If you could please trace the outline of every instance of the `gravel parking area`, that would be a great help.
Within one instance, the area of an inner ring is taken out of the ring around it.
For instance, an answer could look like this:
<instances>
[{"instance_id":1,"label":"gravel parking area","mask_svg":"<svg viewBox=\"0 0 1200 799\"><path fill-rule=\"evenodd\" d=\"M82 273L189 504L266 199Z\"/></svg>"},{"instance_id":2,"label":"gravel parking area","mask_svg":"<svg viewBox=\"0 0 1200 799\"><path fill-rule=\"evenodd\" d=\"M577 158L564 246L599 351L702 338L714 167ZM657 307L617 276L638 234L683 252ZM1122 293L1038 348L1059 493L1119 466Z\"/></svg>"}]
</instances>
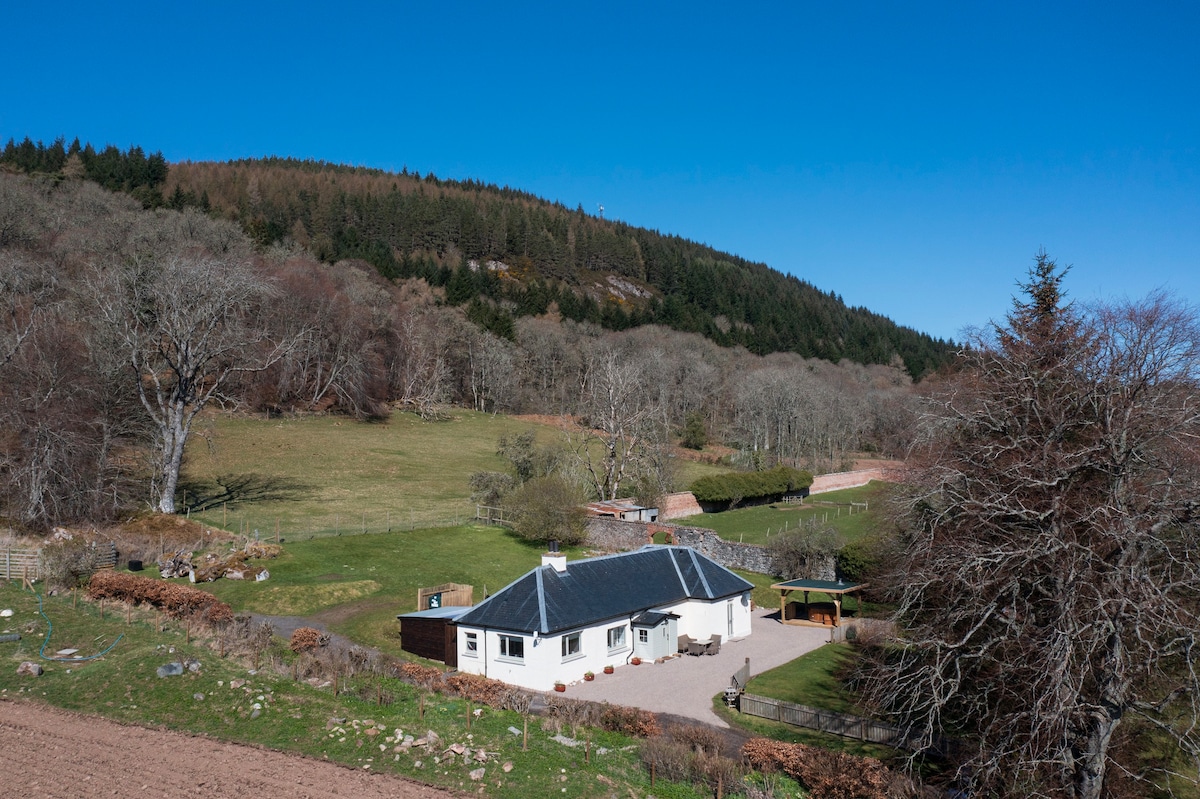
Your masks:
<instances>
[{"instance_id":1,"label":"gravel parking area","mask_svg":"<svg viewBox=\"0 0 1200 799\"><path fill-rule=\"evenodd\" d=\"M751 676L783 664L817 648L829 640L828 629L784 625L779 620L779 610L760 609L754 612L751 636L722 643L720 654L713 656L680 656L658 663L619 666L612 675L598 674L593 682L579 681L568 686L565 695L573 698L613 703L689 718L720 727L729 726L712 711L712 698L730 685L732 675L749 659Z\"/></svg>"}]
</instances>

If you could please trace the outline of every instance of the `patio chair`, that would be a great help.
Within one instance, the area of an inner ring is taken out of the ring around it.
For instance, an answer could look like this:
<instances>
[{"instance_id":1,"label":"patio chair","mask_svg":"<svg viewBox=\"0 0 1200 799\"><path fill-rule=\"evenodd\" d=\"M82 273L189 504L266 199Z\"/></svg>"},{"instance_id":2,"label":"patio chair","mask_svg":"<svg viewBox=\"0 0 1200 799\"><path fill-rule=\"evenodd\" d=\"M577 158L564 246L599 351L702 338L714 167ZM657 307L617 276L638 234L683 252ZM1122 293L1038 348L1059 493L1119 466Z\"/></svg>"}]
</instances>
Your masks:
<instances>
[{"instance_id":1,"label":"patio chair","mask_svg":"<svg viewBox=\"0 0 1200 799\"><path fill-rule=\"evenodd\" d=\"M707 647L706 654L711 655L715 655L719 653L722 639L721 635L713 635Z\"/></svg>"},{"instance_id":2,"label":"patio chair","mask_svg":"<svg viewBox=\"0 0 1200 799\"><path fill-rule=\"evenodd\" d=\"M678 636L678 644L677 649L678 653L689 653L691 644L696 641L690 635L685 634Z\"/></svg>"}]
</instances>

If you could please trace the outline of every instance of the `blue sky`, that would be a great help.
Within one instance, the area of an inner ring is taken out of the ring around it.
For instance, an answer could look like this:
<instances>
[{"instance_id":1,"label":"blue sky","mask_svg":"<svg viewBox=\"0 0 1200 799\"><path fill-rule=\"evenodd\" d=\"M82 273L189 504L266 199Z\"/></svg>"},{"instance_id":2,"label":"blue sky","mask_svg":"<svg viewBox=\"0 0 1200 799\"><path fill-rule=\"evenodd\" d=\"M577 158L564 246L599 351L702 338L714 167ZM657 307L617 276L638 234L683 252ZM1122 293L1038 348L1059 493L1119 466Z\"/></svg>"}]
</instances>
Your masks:
<instances>
[{"instance_id":1,"label":"blue sky","mask_svg":"<svg viewBox=\"0 0 1200 799\"><path fill-rule=\"evenodd\" d=\"M694 239L789 272L911 327L945 338L1002 316L1039 247L1072 269L1066 288L1075 300L1134 298L1161 287L1200 304L1200 5L1193 3L814 3L637 3L117 2L57 4L53 16L27 2L5 8L0 138L73 138L162 151L169 160L220 160L277 154L504 184L634 224Z\"/></svg>"}]
</instances>

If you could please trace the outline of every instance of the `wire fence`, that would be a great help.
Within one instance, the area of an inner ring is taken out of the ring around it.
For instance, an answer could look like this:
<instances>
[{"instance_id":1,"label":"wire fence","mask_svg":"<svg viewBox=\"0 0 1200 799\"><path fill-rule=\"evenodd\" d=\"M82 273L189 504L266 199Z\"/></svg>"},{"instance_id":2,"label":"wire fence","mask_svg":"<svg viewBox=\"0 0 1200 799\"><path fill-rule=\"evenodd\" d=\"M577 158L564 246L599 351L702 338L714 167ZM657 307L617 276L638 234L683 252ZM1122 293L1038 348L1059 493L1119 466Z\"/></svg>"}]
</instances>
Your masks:
<instances>
[{"instance_id":1,"label":"wire fence","mask_svg":"<svg viewBox=\"0 0 1200 799\"><path fill-rule=\"evenodd\" d=\"M476 522L477 518L472 508L453 515L421 513L406 509L377 511L337 512L319 516L305 516L302 520L282 516L242 512L234 509L219 508L189 517L196 521L225 530L248 540L272 541L280 543L353 535L365 535L404 532L420 529L455 527Z\"/></svg>"}]
</instances>

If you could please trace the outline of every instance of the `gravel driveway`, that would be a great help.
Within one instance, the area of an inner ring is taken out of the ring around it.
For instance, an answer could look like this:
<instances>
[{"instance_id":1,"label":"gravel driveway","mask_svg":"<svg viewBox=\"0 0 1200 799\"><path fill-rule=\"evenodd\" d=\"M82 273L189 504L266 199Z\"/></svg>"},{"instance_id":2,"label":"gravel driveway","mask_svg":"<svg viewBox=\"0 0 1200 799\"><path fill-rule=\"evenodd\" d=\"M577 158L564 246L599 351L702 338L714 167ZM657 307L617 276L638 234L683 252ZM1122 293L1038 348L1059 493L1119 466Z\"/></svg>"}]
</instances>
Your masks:
<instances>
[{"instance_id":1,"label":"gravel driveway","mask_svg":"<svg viewBox=\"0 0 1200 799\"><path fill-rule=\"evenodd\" d=\"M753 613L751 635L722 643L720 654L713 656L679 656L660 663L644 663L638 666L626 665L618 667L612 675L597 673L594 681L573 683L567 687L566 696L579 699L602 701L685 717L720 727L729 726L712 711L712 698L730 685L732 675L749 659L751 676L783 664L817 648L829 640L829 629L785 625L778 621L779 611L760 608Z\"/></svg>"}]
</instances>

